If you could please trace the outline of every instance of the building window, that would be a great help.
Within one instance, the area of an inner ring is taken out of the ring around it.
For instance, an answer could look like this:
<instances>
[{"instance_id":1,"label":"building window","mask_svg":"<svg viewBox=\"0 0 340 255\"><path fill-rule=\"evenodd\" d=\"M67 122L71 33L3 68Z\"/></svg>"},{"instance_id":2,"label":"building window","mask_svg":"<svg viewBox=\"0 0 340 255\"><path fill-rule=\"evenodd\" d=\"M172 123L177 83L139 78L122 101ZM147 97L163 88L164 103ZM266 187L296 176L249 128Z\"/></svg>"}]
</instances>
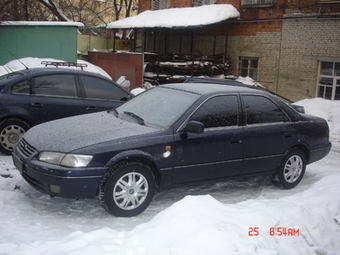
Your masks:
<instances>
[{"instance_id":1,"label":"building window","mask_svg":"<svg viewBox=\"0 0 340 255\"><path fill-rule=\"evenodd\" d=\"M270 6L274 4L275 0L242 0L242 6L254 6L258 5L263 6Z\"/></svg>"},{"instance_id":2,"label":"building window","mask_svg":"<svg viewBox=\"0 0 340 255\"><path fill-rule=\"evenodd\" d=\"M156 10L167 9L170 7L170 0L152 0L152 10Z\"/></svg>"},{"instance_id":3,"label":"building window","mask_svg":"<svg viewBox=\"0 0 340 255\"><path fill-rule=\"evenodd\" d=\"M319 97L332 100L340 100L340 62L320 62L320 70L318 82L318 97Z\"/></svg>"},{"instance_id":4,"label":"building window","mask_svg":"<svg viewBox=\"0 0 340 255\"><path fill-rule=\"evenodd\" d=\"M254 80L256 81L258 77L258 58L250 57L240 57L240 61L239 74L240 76L245 77L249 76L250 77Z\"/></svg>"},{"instance_id":5,"label":"building window","mask_svg":"<svg viewBox=\"0 0 340 255\"><path fill-rule=\"evenodd\" d=\"M193 0L193 6L195 7L199 6L208 5L214 4L218 1L216 0Z\"/></svg>"},{"instance_id":6,"label":"building window","mask_svg":"<svg viewBox=\"0 0 340 255\"><path fill-rule=\"evenodd\" d=\"M320 3L336 3L340 2L340 0L319 0Z\"/></svg>"}]
</instances>

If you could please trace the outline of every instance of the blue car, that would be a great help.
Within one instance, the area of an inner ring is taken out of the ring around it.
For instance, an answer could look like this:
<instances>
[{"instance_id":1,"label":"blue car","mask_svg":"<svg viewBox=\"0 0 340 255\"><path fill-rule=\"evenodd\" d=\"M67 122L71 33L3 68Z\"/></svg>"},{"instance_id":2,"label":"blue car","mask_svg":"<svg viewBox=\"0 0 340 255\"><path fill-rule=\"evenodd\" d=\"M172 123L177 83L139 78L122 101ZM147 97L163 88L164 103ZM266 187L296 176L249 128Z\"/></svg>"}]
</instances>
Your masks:
<instances>
[{"instance_id":1,"label":"blue car","mask_svg":"<svg viewBox=\"0 0 340 255\"><path fill-rule=\"evenodd\" d=\"M34 68L11 73L0 77L0 151L4 154L11 154L15 145L29 128L36 125L44 122L66 117L82 114L96 112L114 108L120 105L124 102L132 97L132 95L114 82L100 75L79 70L74 70L58 68Z\"/></svg>"},{"instance_id":2,"label":"blue car","mask_svg":"<svg viewBox=\"0 0 340 255\"><path fill-rule=\"evenodd\" d=\"M183 83L179 84L160 85L137 96L114 110L72 117L42 124L32 128L26 133L16 147L13 156L14 164L27 182L37 189L52 196L71 198L91 198L98 197L101 205L110 213L117 216L128 217L138 215L147 208L156 192L173 187L219 181L230 178L260 175L270 175L273 182L283 189L294 188L302 179L307 165L323 158L329 153L331 146L329 139L329 127L324 119L299 113L276 97L266 92L238 86L223 86L211 84Z\"/></svg>"}]
</instances>

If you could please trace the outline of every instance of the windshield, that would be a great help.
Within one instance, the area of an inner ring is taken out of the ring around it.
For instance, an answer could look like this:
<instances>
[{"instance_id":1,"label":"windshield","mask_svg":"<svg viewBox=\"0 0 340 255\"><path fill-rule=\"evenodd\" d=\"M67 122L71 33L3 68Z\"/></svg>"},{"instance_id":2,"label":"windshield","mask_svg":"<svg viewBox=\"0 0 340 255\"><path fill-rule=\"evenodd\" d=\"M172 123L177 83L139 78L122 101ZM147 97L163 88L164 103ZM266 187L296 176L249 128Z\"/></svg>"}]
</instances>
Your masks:
<instances>
[{"instance_id":1,"label":"windshield","mask_svg":"<svg viewBox=\"0 0 340 255\"><path fill-rule=\"evenodd\" d=\"M184 112L201 96L193 93L161 87L156 87L145 92L139 95L116 109L120 117L137 119L138 123L152 126L167 127L171 125L183 115Z\"/></svg>"}]
</instances>

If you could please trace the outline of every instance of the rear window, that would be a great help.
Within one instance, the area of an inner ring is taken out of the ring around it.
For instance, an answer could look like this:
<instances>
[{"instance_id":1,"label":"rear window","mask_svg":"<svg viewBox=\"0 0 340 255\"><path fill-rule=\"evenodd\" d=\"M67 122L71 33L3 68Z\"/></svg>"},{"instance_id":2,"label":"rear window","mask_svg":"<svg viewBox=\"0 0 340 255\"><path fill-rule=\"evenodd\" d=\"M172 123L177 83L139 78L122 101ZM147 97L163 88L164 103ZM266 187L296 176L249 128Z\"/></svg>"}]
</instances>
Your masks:
<instances>
[{"instance_id":1,"label":"rear window","mask_svg":"<svg viewBox=\"0 0 340 255\"><path fill-rule=\"evenodd\" d=\"M17 83L12 86L11 91L14 94L30 94L30 85L28 84L28 80L23 80L25 81L21 81Z\"/></svg>"}]
</instances>

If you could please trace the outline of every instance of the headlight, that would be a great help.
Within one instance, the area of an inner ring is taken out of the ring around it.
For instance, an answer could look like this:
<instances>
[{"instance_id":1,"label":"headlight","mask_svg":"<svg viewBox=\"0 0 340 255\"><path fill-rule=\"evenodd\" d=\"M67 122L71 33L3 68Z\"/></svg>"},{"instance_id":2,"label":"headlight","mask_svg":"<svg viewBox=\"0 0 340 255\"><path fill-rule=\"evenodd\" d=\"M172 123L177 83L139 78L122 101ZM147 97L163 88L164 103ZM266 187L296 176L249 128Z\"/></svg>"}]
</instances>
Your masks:
<instances>
[{"instance_id":1,"label":"headlight","mask_svg":"<svg viewBox=\"0 0 340 255\"><path fill-rule=\"evenodd\" d=\"M93 156L88 155L70 154L61 153L55 152L43 152L39 154L38 160L49 163L68 167L83 167L87 166L90 162L92 160Z\"/></svg>"}]
</instances>

